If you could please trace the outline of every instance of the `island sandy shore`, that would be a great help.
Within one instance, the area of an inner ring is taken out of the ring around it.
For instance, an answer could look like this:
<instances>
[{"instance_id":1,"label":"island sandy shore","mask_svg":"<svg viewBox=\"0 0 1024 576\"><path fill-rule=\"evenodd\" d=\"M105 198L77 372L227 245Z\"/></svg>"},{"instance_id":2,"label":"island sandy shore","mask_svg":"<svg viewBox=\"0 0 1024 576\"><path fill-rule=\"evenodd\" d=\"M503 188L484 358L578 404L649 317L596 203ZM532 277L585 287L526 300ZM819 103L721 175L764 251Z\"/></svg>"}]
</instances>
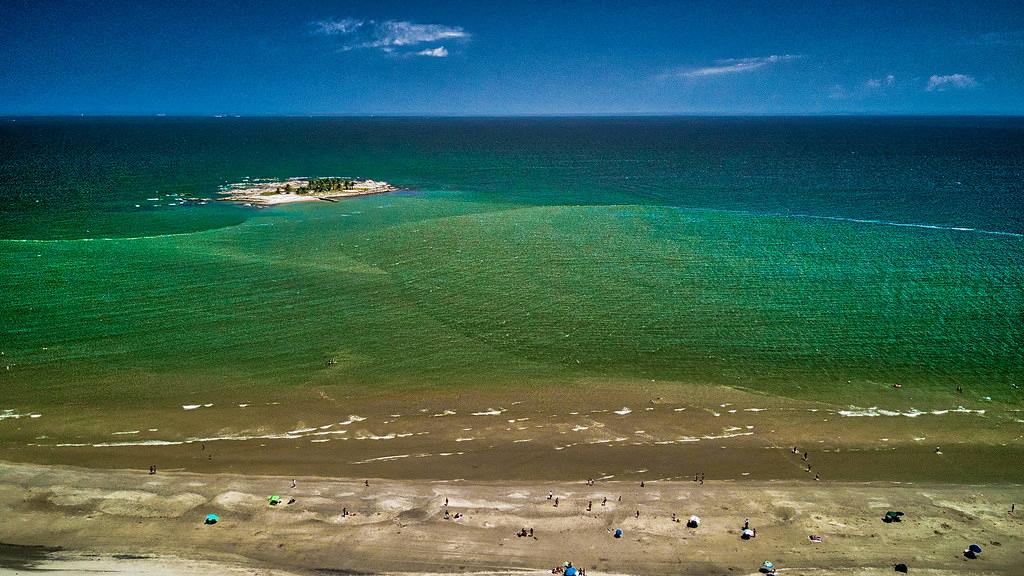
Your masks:
<instances>
[{"instance_id":1,"label":"island sandy shore","mask_svg":"<svg viewBox=\"0 0 1024 576\"><path fill-rule=\"evenodd\" d=\"M543 574L567 559L595 574L754 574L762 561L770 558L787 574L883 574L902 561L916 574L1019 574L1024 557L1024 517L1008 513L1011 505L1024 499L1021 485L940 485L932 484L776 482L660 482L606 481L490 482L341 479L310 477L291 478L248 475L77 469L69 467L0 463L0 542L4 542L0 574L31 568L173 574L208 573L212 567L239 574L441 573L467 572ZM907 512L904 522L887 524L880 519L888 509ZM965 560L961 551L972 542L985 547L977 560ZM756 539L741 541L739 532L746 518L757 531ZM683 522L693 513L702 518L698 529L687 528ZM218 525L202 524L210 512L221 516ZM534 528L534 538L516 536L520 528ZM266 496L280 494L283 503L270 507ZM621 539L612 538L615 527L625 531ZM823 537L820 543L810 541L811 534Z\"/></svg>"},{"instance_id":2,"label":"island sandy shore","mask_svg":"<svg viewBox=\"0 0 1024 576\"><path fill-rule=\"evenodd\" d=\"M336 201L343 198L379 194L395 191L398 189L386 182L370 180L349 180L350 186L342 188L325 190L317 192L308 190L311 180L303 178L280 181L251 181L229 185L222 190L220 200L264 206L316 201Z\"/></svg>"}]
</instances>

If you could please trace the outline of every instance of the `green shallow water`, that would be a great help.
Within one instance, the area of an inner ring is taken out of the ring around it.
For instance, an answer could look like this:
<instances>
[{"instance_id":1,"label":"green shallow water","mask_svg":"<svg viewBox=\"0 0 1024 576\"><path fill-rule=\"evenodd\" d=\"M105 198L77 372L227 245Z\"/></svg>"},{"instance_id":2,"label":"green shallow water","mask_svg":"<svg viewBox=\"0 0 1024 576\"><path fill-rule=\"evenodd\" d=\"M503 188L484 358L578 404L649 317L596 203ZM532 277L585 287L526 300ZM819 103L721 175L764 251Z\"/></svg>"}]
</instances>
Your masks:
<instances>
[{"instance_id":1,"label":"green shallow water","mask_svg":"<svg viewBox=\"0 0 1024 576\"><path fill-rule=\"evenodd\" d=\"M260 134L279 145L310 129L308 122L212 127L196 120L210 135L189 146L203 131L192 124L158 125L108 119L89 125L66 121L2 135L16 158L3 165L8 180L19 184L7 205L0 254L2 348L13 369L0 375L8 404L28 406L69 402L136 405L192 393L341 384L375 388L548 385L594 376L729 384L776 394L847 402L870 399L894 383L943 395L962 384L971 398L1020 403L1024 364L1024 240L1019 236L1021 150L1004 139L1006 127L931 124L915 127L922 139L943 135L955 145L931 153L901 125L731 123L686 125L548 120L522 126L501 121L392 121L382 127L391 140L365 129L365 121L324 121L316 130L343 135L311 143L308 154L272 156ZM155 191L208 195L220 183L246 177L308 174L357 174L412 185L415 192L259 210L224 205L139 207ZM48 184L32 163L54 142L60 185ZM90 168L65 151L83 142L106 162ZM835 160L878 147L879 130L887 150L904 152L903 164L879 150L868 160ZM234 142L239 150L210 161L208 154ZM935 225L924 228L830 218ZM950 177L974 192L945 190ZM192 161L201 165L177 174L169 168ZM746 141L761 138L760 155ZM829 145L808 146L811 136Z\"/></svg>"}]
</instances>

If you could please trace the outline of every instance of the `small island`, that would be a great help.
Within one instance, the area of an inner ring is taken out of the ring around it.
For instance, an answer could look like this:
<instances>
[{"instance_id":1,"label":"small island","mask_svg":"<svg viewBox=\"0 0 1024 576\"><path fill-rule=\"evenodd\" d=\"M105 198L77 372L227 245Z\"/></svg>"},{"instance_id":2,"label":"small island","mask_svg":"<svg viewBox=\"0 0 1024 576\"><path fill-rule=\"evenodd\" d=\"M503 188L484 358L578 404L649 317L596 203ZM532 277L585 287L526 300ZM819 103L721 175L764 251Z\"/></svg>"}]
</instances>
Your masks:
<instances>
[{"instance_id":1,"label":"small island","mask_svg":"<svg viewBox=\"0 0 1024 576\"><path fill-rule=\"evenodd\" d=\"M325 201L334 202L341 198L377 194L395 191L398 189L386 182L367 179L359 179L328 177L321 178L295 178L282 181L251 181L228 185L221 190L222 201L239 202L260 206L312 201Z\"/></svg>"}]
</instances>

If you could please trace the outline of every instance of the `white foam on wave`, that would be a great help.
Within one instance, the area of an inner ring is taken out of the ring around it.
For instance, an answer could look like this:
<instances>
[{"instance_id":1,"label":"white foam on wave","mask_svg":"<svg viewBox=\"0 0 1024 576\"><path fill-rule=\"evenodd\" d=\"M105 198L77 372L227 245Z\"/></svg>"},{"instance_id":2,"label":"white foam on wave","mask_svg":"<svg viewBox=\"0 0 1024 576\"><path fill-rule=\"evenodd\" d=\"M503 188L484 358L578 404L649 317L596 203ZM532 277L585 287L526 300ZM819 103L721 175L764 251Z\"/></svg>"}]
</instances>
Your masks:
<instances>
[{"instance_id":1,"label":"white foam on wave","mask_svg":"<svg viewBox=\"0 0 1024 576\"><path fill-rule=\"evenodd\" d=\"M366 418L356 415L349 415L347 420L338 423L338 425L344 426L349 425L355 422L359 422L367 420Z\"/></svg>"},{"instance_id":2,"label":"white foam on wave","mask_svg":"<svg viewBox=\"0 0 1024 576\"><path fill-rule=\"evenodd\" d=\"M411 454L402 454L398 455L395 455L372 458L360 461L350 462L350 464L356 465L360 464L364 464L374 462L384 462L407 458L411 457Z\"/></svg>"},{"instance_id":3,"label":"white foam on wave","mask_svg":"<svg viewBox=\"0 0 1024 576\"><path fill-rule=\"evenodd\" d=\"M385 435L365 434L360 434L355 436L355 439L360 440L388 440L393 439L397 436L393 433L390 433Z\"/></svg>"},{"instance_id":4,"label":"white foam on wave","mask_svg":"<svg viewBox=\"0 0 1024 576\"><path fill-rule=\"evenodd\" d=\"M195 404L193 405L182 405L182 408L187 411L192 410L194 410L199 408L203 405Z\"/></svg>"},{"instance_id":5,"label":"white foam on wave","mask_svg":"<svg viewBox=\"0 0 1024 576\"><path fill-rule=\"evenodd\" d=\"M280 439L299 439L304 436L285 434L268 434L264 435L245 435L196 438L190 438L183 440L162 440L158 439L134 441L108 442L90 444L86 443L63 443L52 445L56 447L80 447L89 446L98 448L113 447L152 446L166 446L223 441L275 440Z\"/></svg>"},{"instance_id":6,"label":"white foam on wave","mask_svg":"<svg viewBox=\"0 0 1024 576\"><path fill-rule=\"evenodd\" d=\"M133 430L135 431L124 431L114 432L110 434L117 436L120 435L135 435L140 433L142 431L138 430Z\"/></svg>"},{"instance_id":7,"label":"white foam on wave","mask_svg":"<svg viewBox=\"0 0 1024 576\"><path fill-rule=\"evenodd\" d=\"M631 409L627 407L623 407L622 409L614 411L614 413L618 415L623 416L630 414L632 411Z\"/></svg>"},{"instance_id":8,"label":"white foam on wave","mask_svg":"<svg viewBox=\"0 0 1024 576\"><path fill-rule=\"evenodd\" d=\"M4 409L0 414L0 420L11 419L18 419L26 417L31 418L37 418L41 417L41 414L35 413L19 413L13 409Z\"/></svg>"},{"instance_id":9,"label":"white foam on wave","mask_svg":"<svg viewBox=\"0 0 1024 576\"><path fill-rule=\"evenodd\" d=\"M432 414L431 417L443 417L452 415L456 415L456 412L453 410L447 409L439 413Z\"/></svg>"},{"instance_id":10,"label":"white foam on wave","mask_svg":"<svg viewBox=\"0 0 1024 576\"><path fill-rule=\"evenodd\" d=\"M473 412L472 415L477 416L496 416L502 414L506 409L497 409L489 408L488 410L479 412Z\"/></svg>"},{"instance_id":11,"label":"white foam on wave","mask_svg":"<svg viewBox=\"0 0 1024 576\"><path fill-rule=\"evenodd\" d=\"M703 439L713 440L714 439L724 439L742 436L748 436L753 435L753 432L738 432L734 433L727 433L715 436L716 435L707 435L703 436Z\"/></svg>"},{"instance_id":12,"label":"white foam on wave","mask_svg":"<svg viewBox=\"0 0 1024 576\"><path fill-rule=\"evenodd\" d=\"M861 417L900 416L914 418L924 415L945 415L949 413L956 413L985 415L986 411L982 409L978 410L967 409L960 405L957 409L935 410L928 412L920 411L914 408L905 411L881 409L877 407L861 408L852 406L849 410L841 410L837 412L840 416L847 417Z\"/></svg>"},{"instance_id":13,"label":"white foam on wave","mask_svg":"<svg viewBox=\"0 0 1024 576\"><path fill-rule=\"evenodd\" d=\"M858 218L797 213L763 212L723 209L687 207L678 207L679 210L736 214L757 217L776 217L800 219L810 219L876 225L950 231L963 232L1019 238L1024 238L1024 234L959 226L944 226L920 223L908 223L874 219Z\"/></svg>"}]
</instances>

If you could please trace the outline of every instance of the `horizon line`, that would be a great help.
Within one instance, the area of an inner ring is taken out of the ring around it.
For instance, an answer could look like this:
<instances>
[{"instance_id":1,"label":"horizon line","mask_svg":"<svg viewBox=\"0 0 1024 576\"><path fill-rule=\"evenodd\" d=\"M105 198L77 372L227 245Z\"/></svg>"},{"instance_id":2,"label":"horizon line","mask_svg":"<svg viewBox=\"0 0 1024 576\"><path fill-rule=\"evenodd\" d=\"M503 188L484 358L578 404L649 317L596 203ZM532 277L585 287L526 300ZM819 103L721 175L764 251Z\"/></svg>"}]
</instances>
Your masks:
<instances>
[{"instance_id":1,"label":"horizon line","mask_svg":"<svg viewBox=\"0 0 1024 576\"><path fill-rule=\"evenodd\" d=\"M0 113L0 119L10 120L21 119L66 118L196 118L223 119L270 118L347 118L358 119L385 118L435 118L439 119L476 118L704 118L785 117L802 118L853 117L892 117L911 118L915 117L980 118L1024 118L1024 111L1018 112L808 112L695 112L675 113L671 112L573 113L520 113L510 114L490 113L468 114L435 114L390 112L386 113L335 113L313 114L278 113L255 114L203 113L170 114L166 113L35 113L28 114L13 113Z\"/></svg>"}]
</instances>

